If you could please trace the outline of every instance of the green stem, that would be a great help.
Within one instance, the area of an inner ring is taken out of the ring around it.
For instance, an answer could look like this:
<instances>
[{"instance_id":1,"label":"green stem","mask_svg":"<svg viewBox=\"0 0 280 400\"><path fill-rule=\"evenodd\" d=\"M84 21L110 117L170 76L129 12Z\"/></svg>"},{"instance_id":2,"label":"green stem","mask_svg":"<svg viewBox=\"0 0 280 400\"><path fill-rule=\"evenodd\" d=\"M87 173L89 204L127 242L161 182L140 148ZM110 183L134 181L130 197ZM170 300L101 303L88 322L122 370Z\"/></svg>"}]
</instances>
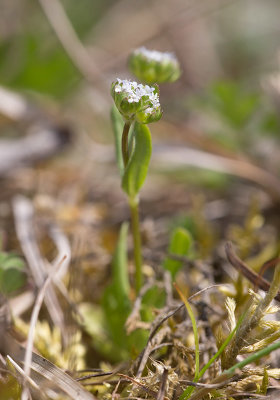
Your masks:
<instances>
[{"instance_id":1,"label":"green stem","mask_svg":"<svg viewBox=\"0 0 280 400\"><path fill-rule=\"evenodd\" d=\"M125 122L124 129L123 127L122 142L122 154L124 165L125 168L129 160L128 140L129 131L131 124L130 122Z\"/></svg>"},{"instance_id":2,"label":"green stem","mask_svg":"<svg viewBox=\"0 0 280 400\"><path fill-rule=\"evenodd\" d=\"M137 198L130 198L129 201L131 216L131 221L133 238L134 246L134 252L135 274L135 283L136 293L138 294L142 286L142 262L141 243L141 239L139 221L139 209L138 205L139 203Z\"/></svg>"}]
</instances>

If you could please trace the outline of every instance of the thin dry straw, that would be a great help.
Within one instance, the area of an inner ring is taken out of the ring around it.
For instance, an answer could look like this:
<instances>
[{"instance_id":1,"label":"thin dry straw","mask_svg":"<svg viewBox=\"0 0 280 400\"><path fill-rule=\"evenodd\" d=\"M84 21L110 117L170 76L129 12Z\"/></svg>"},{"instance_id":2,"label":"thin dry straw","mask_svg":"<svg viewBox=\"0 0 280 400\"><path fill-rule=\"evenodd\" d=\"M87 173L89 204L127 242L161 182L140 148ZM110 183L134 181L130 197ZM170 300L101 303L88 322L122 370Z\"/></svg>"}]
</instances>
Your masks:
<instances>
[{"instance_id":1,"label":"thin dry straw","mask_svg":"<svg viewBox=\"0 0 280 400\"><path fill-rule=\"evenodd\" d=\"M35 328L38 318L39 314L44 298L46 290L52 279L57 272L57 271L61 266L66 258L66 256L63 256L56 269L55 267L52 272L45 281L37 296L32 312L31 318L26 349L24 360L24 372L25 376L29 377L31 368L32 354L32 350L34 339L35 332ZM23 400L27 399L29 393L25 390L23 390L21 398Z\"/></svg>"}]
</instances>

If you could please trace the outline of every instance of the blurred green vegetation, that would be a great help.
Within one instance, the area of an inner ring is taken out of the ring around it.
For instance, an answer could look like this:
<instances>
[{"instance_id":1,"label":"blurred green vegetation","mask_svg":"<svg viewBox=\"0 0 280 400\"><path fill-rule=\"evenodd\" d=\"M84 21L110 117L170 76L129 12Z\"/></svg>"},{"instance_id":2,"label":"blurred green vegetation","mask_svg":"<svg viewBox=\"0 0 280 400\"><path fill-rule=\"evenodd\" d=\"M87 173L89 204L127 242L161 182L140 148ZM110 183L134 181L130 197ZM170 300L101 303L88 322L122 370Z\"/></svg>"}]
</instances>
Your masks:
<instances>
[{"instance_id":1,"label":"blurred green vegetation","mask_svg":"<svg viewBox=\"0 0 280 400\"><path fill-rule=\"evenodd\" d=\"M201 113L207 122L205 132L215 142L228 149L235 151L245 151L250 150L260 137L268 135L280 140L280 119L277 111L268 100L268 97L260 90L249 88L242 82L236 82L232 80L220 80L212 83L202 94L200 93L192 96L187 100L188 107L198 113Z\"/></svg>"},{"instance_id":2,"label":"blurred green vegetation","mask_svg":"<svg viewBox=\"0 0 280 400\"><path fill-rule=\"evenodd\" d=\"M76 69L65 52L48 22L37 0L30 1L24 1L22 8L23 13L20 17L15 15L15 18L18 18L17 27L14 31L10 31L8 35L0 37L0 83L14 89L23 90L34 91L52 96L56 98L61 98L65 97L75 90L81 79L80 73ZM105 9L110 3L110 1L93 0L82 0L78 2L69 0L61 1L73 26L82 41L89 35L95 24L100 18ZM8 3L5 7L9 7Z\"/></svg>"}]
</instances>

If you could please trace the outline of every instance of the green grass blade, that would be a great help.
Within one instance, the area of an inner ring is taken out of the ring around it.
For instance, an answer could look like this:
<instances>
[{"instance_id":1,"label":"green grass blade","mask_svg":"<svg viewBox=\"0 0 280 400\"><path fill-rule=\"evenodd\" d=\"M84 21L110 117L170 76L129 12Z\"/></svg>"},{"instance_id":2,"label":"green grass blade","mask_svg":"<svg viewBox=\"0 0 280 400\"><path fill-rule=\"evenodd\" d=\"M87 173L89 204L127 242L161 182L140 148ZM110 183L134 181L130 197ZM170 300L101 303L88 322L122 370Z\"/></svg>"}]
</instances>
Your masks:
<instances>
[{"instance_id":1,"label":"green grass blade","mask_svg":"<svg viewBox=\"0 0 280 400\"><path fill-rule=\"evenodd\" d=\"M261 350L260 350L253 354L249 356L245 359L240 362L236 363L235 365L228 369L224 371L224 374L233 375L237 369L241 369L247 365L254 362L258 361L261 358L271 353L271 352L280 348L280 341L279 341L275 343Z\"/></svg>"},{"instance_id":2,"label":"green grass blade","mask_svg":"<svg viewBox=\"0 0 280 400\"><path fill-rule=\"evenodd\" d=\"M215 354L201 370L199 373L198 378L199 379L203 376L206 371L213 363L222 353L232 339L237 329L238 329L245 317L246 313L245 313L241 315L235 327L222 344L218 351Z\"/></svg>"},{"instance_id":3,"label":"green grass blade","mask_svg":"<svg viewBox=\"0 0 280 400\"><path fill-rule=\"evenodd\" d=\"M217 352L208 362L201 370L194 379L194 382L198 382L198 381L204 374L207 370L213 363L222 353L232 339L236 331L239 327L244 319L247 313L243 313L240 317L235 327L231 333L230 333ZM195 388L193 387L188 387L183 393L180 397L180 400L184 400L189 398L190 394L191 395Z\"/></svg>"}]
</instances>

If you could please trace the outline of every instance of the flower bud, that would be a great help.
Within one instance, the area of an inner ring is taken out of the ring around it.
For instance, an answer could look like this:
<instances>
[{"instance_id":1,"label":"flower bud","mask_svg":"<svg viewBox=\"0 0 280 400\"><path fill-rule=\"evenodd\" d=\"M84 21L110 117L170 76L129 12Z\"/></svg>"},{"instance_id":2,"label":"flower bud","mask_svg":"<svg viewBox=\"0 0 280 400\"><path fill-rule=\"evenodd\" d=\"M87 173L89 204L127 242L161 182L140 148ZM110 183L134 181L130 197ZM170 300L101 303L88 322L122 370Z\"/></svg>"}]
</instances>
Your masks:
<instances>
[{"instance_id":1,"label":"flower bud","mask_svg":"<svg viewBox=\"0 0 280 400\"><path fill-rule=\"evenodd\" d=\"M139 84L131 81L118 79L112 83L111 94L120 113L126 121L136 121L143 124L146 124L157 121L161 118L162 113L159 101L159 91L157 86L151 86Z\"/></svg>"},{"instance_id":2,"label":"flower bud","mask_svg":"<svg viewBox=\"0 0 280 400\"><path fill-rule=\"evenodd\" d=\"M132 73L140 80L148 84L161 83L168 82L172 82L176 81L179 77L181 73L178 61L174 54L166 52L161 52L153 50L149 50L142 46L141 48L134 50L129 59L129 66Z\"/></svg>"}]
</instances>

